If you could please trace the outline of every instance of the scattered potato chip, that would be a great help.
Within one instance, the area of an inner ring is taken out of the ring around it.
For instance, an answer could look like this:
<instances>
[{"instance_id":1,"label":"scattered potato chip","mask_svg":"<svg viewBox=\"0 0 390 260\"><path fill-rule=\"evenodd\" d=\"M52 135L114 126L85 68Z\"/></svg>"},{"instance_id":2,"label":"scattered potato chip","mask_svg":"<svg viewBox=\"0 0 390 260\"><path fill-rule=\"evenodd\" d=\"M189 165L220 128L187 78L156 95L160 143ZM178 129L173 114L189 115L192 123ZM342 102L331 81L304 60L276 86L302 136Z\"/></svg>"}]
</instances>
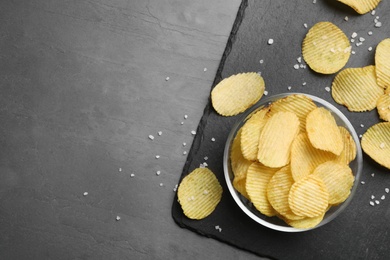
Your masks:
<instances>
[{"instance_id":1,"label":"scattered potato chip","mask_svg":"<svg viewBox=\"0 0 390 260\"><path fill-rule=\"evenodd\" d=\"M338 73L332 83L332 96L336 102L347 107L350 111L359 112L368 111L374 109L376 106L378 98L384 93L384 90L377 84L375 70L375 66L368 66L361 68L347 68Z\"/></svg>"},{"instance_id":2,"label":"scattered potato chip","mask_svg":"<svg viewBox=\"0 0 390 260\"><path fill-rule=\"evenodd\" d=\"M236 189L239 192L245 197L249 199L249 198L245 189L246 174L248 169L251 164L251 162L245 159L243 156L241 152L241 138L242 128L240 128L237 133L233 141L232 146L230 152L230 161L233 174L234 174L233 185Z\"/></svg>"},{"instance_id":3,"label":"scattered potato chip","mask_svg":"<svg viewBox=\"0 0 390 260\"><path fill-rule=\"evenodd\" d=\"M382 120L389 121L390 121L390 93L388 94L384 94L381 96L379 98L377 102L377 109L379 116Z\"/></svg>"},{"instance_id":4,"label":"scattered potato chip","mask_svg":"<svg viewBox=\"0 0 390 260\"><path fill-rule=\"evenodd\" d=\"M275 168L280 167L287 165L290 161L290 157L291 145L294 139L299 131L299 119L294 113L290 112L278 112L268 119L261 133L259 141L258 160L266 166Z\"/></svg>"},{"instance_id":5,"label":"scattered potato chip","mask_svg":"<svg viewBox=\"0 0 390 260\"><path fill-rule=\"evenodd\" d=\"M349 132L345 127L339 126L339 128L343 141L344 146L343 150L340 155L335 160L336 162L343 163L347 165L356 158L356 145L354 140Z\"/></svg>"},{"instance_id":6,"label":"scattered potato chip","mask_svg":"<svg viewBox=\"0 0 390 260\"><path fill-rule=\"evenodd\" d=\"M323 214L326 210L328 206L329 193L328 192L326 186L323 181L319 178L312 175L306 177L293 184L290 190L288 201L291 209L293 213L297 215L311 218L319 216Z\"/></svg>"},{"instance_id":7,"label":"scattered potato chip","mask_svg":"<svg viewBox=\"0 0 390 260\"><path fill-rule=\"evenodd\" d=\"M351 52L351 46L349 40L342 30L332 23L330 22L319 22L310 29L304 39L302 45L302 54L304 59L311 69L319 73L326 74L331 74L337 72L345 66L349 59Z\"/></svg>"},{"instance_id":8,"label":"scattered potato chip","mask_svg":"<svg viewBox=\"0 0 390 260\"><path fill-rule=\"evenodd\" d=\"M333 161L328 161L316 167L312 174L313 175L318 177L323 180L329 194L329 204L333 205L337 205L345 201L348 197L351 191L354 181L354 177L351 168L345 164L341 164Z\"/></svg>"},{"instance_id":9,"label":"scattered potato chip","mask_svg":"<svg viewBox=\"0 0 390 260\"><path fill-rule=\"evenodd\" d=\"M257 209L263 214L267 216L275 216L275 211L272 207L268 200L267 195L267 186L269 181L273 175L278 169L266 167L259 163L252 163L248 170L247 174L246 189L248 194L251 201L255 207Z\"/></svg>"},{"instance_id":10,"label":"scattered potato chip","mask_svg":"<svg viewBox=\"0 0 390 260\"><path fill-rule=\"evenodd\" d=\"M212 213L220 201L222 194L222 188L213 172L207 168L196 168L182 180L178 188L178 200L182 208L184 213L188 218L193 219L202 219L206 217Z\"/></svg>"},{"instance_id":11,"label":"scattered potato chip","mask_svg":"<svg viewBox=\"0 0 390 260\"><path fill-rule=\"evenodd\" d=\"M311 143L306 133L300 133L293 142L291 150L291 170L293 178L296 182L309 175L319 165L327 161L334 160L338 157L330 152L325 151L314 148Z\"/></svg>"},{"instance_id":12,"label":"scattered potato chip","mask_svg":"<svg viewBox=\"0 0 390 260\"><path fill-rule=\"evenodd\" d=\"M270 106L268 115L269 117L273 115L278 112L287 111L292 112L296 114L300 122L300 131L306 131L306 118L307 114L317 107L313 101L305 95L297 94L295 95L291 95L273 102Z\"/></svg>"},{"instance_id":13,"label":"scattered potato chip","mask_svg":"<svg viewBox=\"0 0 390 260\"><path fill-rule=\"evenodd\" d=\"M357 13L362 14L364 14L376 8L378 4L379 4L381 0L338 0L338 1L347 5L354 9Z\"/></svg>"},{"instance_id":14,"label":"scattered potato chip","mask_svg":"<svg viewBox=\"0 0 390 260\"><path fill-rule=\"evenodd\" d=\"M339 129L334 118L331 113L326 108L320 107L313 110L307 115L306 122L306 130L310 141L315 148L322 150L331 152L336 155L340 155L344 147L342 137Z\"/></svg>"},{"instance_id":15,"label":"scattered potato chip","mask_svg":"<svg viewBox=\"0 0 390 260\"><path fill-rule=\"evenodd\" d=\"M268 119L264 116L268 113L268 108L263 108L252 115L245 123L242 128L241 139L241 150L242 154L247 160L256 161L258 152L259 139L261 131L265 124Z\"/></svg>"},{"instance_id":16,"label":"scattered potato chip","mask_svg":"<svg viewBox=\"0 0 390 260\"><path fill-rule=\"evenodd\" d=\"M376 73L377 81L378 85L382 87L383 88L389 88L390 86L390 38L389 38L382 40L377 46L375 54L375 59Z\"/></svg>"},{"instance_id":17,"label":"scattered potato chip","mask_svg":"<svg viewBox=\"0 0 390 260\"><path fill-rule=\"evenodd\" d=\"M301 229L305 229L312 228L318 225L323 219L325 215L326 214L324 214L319 215L319 216L311 218L305 218L293 220L291 219L285 219L285 222L289 225L295 228Z\"/></svg>"},{"instance_id":18,"label":"scattered potato chip","mask_svg":"<svg viewBox=\"0 0 390 260\"><path fill-rule=\"evenodd\" d=\"M364 151L369 156L375 161L386 168L390 169L390 122L381 122L383 123L378 123L370 127L363 135L361 140L361 144Z\"/></svg>"},{"instance_id":19,"label":"scattered potato chip","mask_svg":"<svg viewBox=\"0 0 390 260\"><path fill-rule=\"evenodd\" d=\"M290 166L288 165L277 171L272 177L268 184L267 189L267 196L268 200L271 205L279 214L285 218L292 220L302 219L304 217L295 215L291 210L289 205L288 200L290 189L294 182L293 178L292 178Z\"/></svg>"},{"instance_id":20,"label":"scattered potato chip","mask_svg":"<svg viewBox=\"0 0 390 260\"><path fill-rule=\"evenodd\" d=\"M253 72L249 73L244 73L233 75L229 77L224 79L214 87L214 88L211 92L211 97L212 105L218 114L225 116L233 116L238 114L244 111L250 107L258 101L262 96L264 92L265 86L263 78L257 73Z\"/></svg>"}]
</instances>

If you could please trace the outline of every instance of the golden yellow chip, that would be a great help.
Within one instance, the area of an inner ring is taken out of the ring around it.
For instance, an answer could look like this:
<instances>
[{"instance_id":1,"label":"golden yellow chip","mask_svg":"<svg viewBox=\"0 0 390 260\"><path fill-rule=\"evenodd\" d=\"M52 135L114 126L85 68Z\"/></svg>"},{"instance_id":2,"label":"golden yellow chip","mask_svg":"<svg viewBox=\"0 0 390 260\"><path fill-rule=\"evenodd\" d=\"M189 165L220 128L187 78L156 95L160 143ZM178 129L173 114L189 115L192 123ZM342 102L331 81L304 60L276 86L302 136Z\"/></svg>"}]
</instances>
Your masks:
<instances>
[{"instance_id":1,"label":"golden yellow chip","mask_svg":"<svg viewBox=\"0 0 390 260\"><path fill-rule=\"evenodd\" d=\"M268 200L271 205L279 214L285 218L291 219L301 219L304 217L295 215L291 210L289 205L288 200L290 189L294 182L291 173L290 166L288 165L281 169L276 172L272 177L268 184L267 191L267 196Z\"/></svg>"},{"instance_id":2,"label":"golden yellow chip","mask_svg":"<svg viewBox=\"0 0 390 260\"><path fill-rule=\"evenodd\" d=\"M271 104L268 114L269 117L273 115L278 112L287 111L292 112L296 114L300 122L300 131L306 131L306 117L309 112L316 108L315 103L308 97L304 95L297 94L295 95L291 95L285 98L280 99Z\"/></svg>"},{"instance_id":3,"label":"golden yellow chip","mask_svg":"<svg viewBox=\"0 0 390 260\"><path fill-rule=\"evenodd\" d=\"M206 217L212 213L220 201L222 194L222 188L216 177L212 171L207 168L196 168L182 180L178 188L178 200L182 208L184 213L188 218L193 219L202 219Z\"/></svg>"},{"instance_id":4,"label":"golden yellow chip","mask_svg":"<svg viewBox=\"0 0 390 260\"><path fill-rule=\"evenodd\" d=\"M377 46L375 54L376 76L378 85L382 87L383 88L389 88L390 86L390 38L389 38L382 40Z\"/></svg>"},{"instance_id":5,"label":"golden yellow chip","mask_svg":"<svg viewBox=\"0 0 390 260\"><path fill-rule=\"evenodd\" d=\"M378 4L379 4L381 0L338 0L338 1L347 5L354 9L357 13L362 14L364 14L376 8Z\"/></svg>"},{"instance_id":6,"label":"golden yellow chip","mask_svg":"<svg viewBox=\"0 0 390 260\"><path fill-rule=\"evenodd\" d=\"M306 119L306 130L310 141L315 148L322 150L331 152L336 155L340 155L342 151L344 146L342 137L339 129L337 125L335 120L330 111L322 107L320 107L311 111L308 115Z\"/></svg>"},{"instance_id":7,"label":"golden yellow chip","mask_svg":"<svg viewBox=\"0 0 390 260\"><path fill-rule=\"evenodd\" d=\"M259 139L261 131L265 124L268 119L264 116L268 113L268 108L263 108L251 116L245 123L242 128L241 139L241 150L243 155L247 160L256 161L257 159Z\"/></svg>"},{"instance_id":8,"label":"golden yellow chip","mask_svg":"<svg viewBox=\"0 0 390 260\"><path fill-rule=\"evenodd\" d=\"M299 181L293 184L290 190L288 201L291 209L293 213L299 216L309 217L310 218L319 216L323 214L326 210L328 206L329 193L328 192L326 186L320 178L310 175Z\"/></svg>"},{"instance_id":9,"label":"golden yellow chip","mask_svg":"<svg viewBox=\"0 0 390 260\"><path fill-rule=\"evenodd\" d=\"M369 156L375 161L386 168L390 169L390 122L381 122L383 123L378 123L370 127L363 135L361 140L361 144L364 151Z\"/></svg>"},{"instance_id":10,"label":"golden yellow chip","mask_svg":"<svg viewBox=\"0 0 390 260\"><path fill-rule=\"evenodd\" d=\"M341 164L333 161L328 161L316 167L312 174L313 175L318 177L323 180L329 194L329 204L333 205L337 205L345 201L348 197L351 191L354 181L354 177L351 168L345 164Z\"/></svg>"},{"instance_id":11,"label":"golden yellow chip","mask_svg":"<svg viewBox=\"0 0 390 260\"><path fill-rule=\"evenodd\" d=\"M384 90L377 84L375 70L375 66L367 66L362 68L348 68L341 71L334 79L332 85L332 96L336 102L347 107L350 111L359 112L368 111L374 109L376 106L378 98L384 93Z\"/></svg>"},{"instance_id":12,"label":"golden yellow chip","mask_svg":"<svg viewBox=\"0 0 390 260\"><path fill-rule=\"evenodd\" d=\"M390 94L390 87L387 87L385 90L385 94Z\"/></svg>"},{"instance_id":13,"label":"golden yellow chip","mask_svg":"<svg viewBox=\"0 0 390 260\"><path fill-rule=\"evenodd\" d=\"M244 73L233 75L228 78L223 79L222 81L215 86L211 93L211 97L212 105L218 114L225 116L233 116L238 114L244 111L250 107L258 101L262 96L264 92L265 86L264 80L259 74L254 72Z\"/></svg>"},{"instance_id":14,"label":"golden yellow chip","mask_svg":"<svg viewBox=\"0 0 390 260\"><path fill-rule=\"evenodd\" d=\"M306 218L295 220L288 219L284 219L287 224L295 228L302 229L307 229L312 228L318 225L323 219L325 215L326 214L324 214L319 215L319 216L311 218Z\"/></svg>"},{"instance_id":15,"label":"golden yellow chip","mask_svg":"<svg viewBox=\"0 0 390 260\"><path fill-rule=\"evenodd\" d=\"M295 181L298 181L312 173L312 172L317 166L326 161L334 160L338 157L332 153L317 149L313 147L306 133L300 133L293 142L291 150L291 169L292 175Z\"/></svg>"},{"instance_id":16,"label":"golden yellow chip","mask_svg":"<svg viewBox=\"0 0 390 260\"><path fill-rule=\"evenodd\" d=\"M298 133L299 131L299 119L294 113L290 112L278 112L268 119L261 133L259 141L258 160L266 166L275 168L280 167L287 165L290 161L290 154L291 146L292 142Z\"/></svg>"},{"instance_id":17,"label":"golden yellow chip","mask_svg":"<svg viewBox=\"0 0 390 260\"><path fill-rule=\"evenodd\" d=\"M390 93L388 94L384 94L381 96L379 98L377 102L377 110L380 118L385 121L390 121Z\"/></svg>"},{"instance_id":18,"label":"golden yellow chip","mask_svg":"<svg viewBox=\"0 0 390 260\"><path fill-rule=\"evenodd\" d=\"M332 23L330 22L319 22L312 27L308 32L302 43L302 54L304 59L311 69L319 73L326 74L331 74L337 72L345 66L350 56L351 48L349 40L342 30Z\"/></svg>"},{"instance_id":19,"label":"golden yellow chip","mask_svg":"<svg viewBox=\"0 0 390 260\"><path fill-rule=\"evenodd\" d=\"M356 145L354 140L349 132L345 127L339 126L339 129L342 136L344 147L340 155L335 160L336 162L343 163L348 165L349 163L355 159L356 155Z\"/></svg>"},{"instance_id":20,"label":"golden yellow chip","mask_svg":"<svg viewBox=\"0 0 390 260\"><path fill-rule=\"evenodd\" d=\"M263 214L267 216L274 216L276 213L269 202L267 196L267 186L269 181L273 175L277 170L277 169L266 167L259 163L252 163L250 167L248 168L246 186L246 190L248 194L251 201L257 210L258 210Z\"/></svg>"},{"instance_id":21,"label":"golden yellow chip","mask_svg":"<svg viewBox=\"0 0 390 260\"><path fill-rule=\"evenodd\" d=\"M242 154L241 151L241 138L242 128L240 128L237 133L233 141L230 152L230 162L233 174L234 174L233 185L237 191L241 193L244 197L249 198L245 189L246 174L248 169L251 164L251 162L245 159Z\"/></svg>"}]
</instances>

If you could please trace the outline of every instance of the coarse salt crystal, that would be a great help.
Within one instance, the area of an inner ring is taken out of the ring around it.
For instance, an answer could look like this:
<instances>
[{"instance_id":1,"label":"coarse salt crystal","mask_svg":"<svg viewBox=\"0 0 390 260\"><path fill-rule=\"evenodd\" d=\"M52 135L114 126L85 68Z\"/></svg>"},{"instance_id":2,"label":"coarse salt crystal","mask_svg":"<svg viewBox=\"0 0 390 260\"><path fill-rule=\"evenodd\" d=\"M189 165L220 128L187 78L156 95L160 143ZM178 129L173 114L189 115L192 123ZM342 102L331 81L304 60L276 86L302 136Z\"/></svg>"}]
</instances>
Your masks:
<instances>
[{"instance_id":1,"label":"coarse salt crystal","mask_svg":"<svg viewBox=\"0 0 390 260\"><path fill-rule=\"evenodd\" d=\"M188 115L184 115L184 119L187 119L188 117Z\"/></svg>"},{"instance_id":2,"label":"coarse salt crystal","mask_svg":"<svg viewBox=\"0 0 390 260\"><path fill-rule=\"evenodd\" d=\"M375 9L371 11L371 15L375 15L376 11Z\"/></svg>"},{"instance_id":3,"label":"coarse salt crystal","mask_svg":"<svg viewBox=\"0 0 390 260\"><path fill-rule=\"evenodd\" d=\"M156 155L155 158L158 159L160 158L160 155Z\"/></svg>"},{"instance_id":4,"label":"coarse salt crystal","mask_svg":"<svg viewBox=\"0 0 390 260\"><path fill-rule=\"evenodd\" d=\"M182 145L185 146L186 146L186 143L184 141Z\"/></svg>"},{"instance_id":5,"label":"coarse salt crystal","mask_svg":"<svg viewBox=\"0 0 390 260\"><path fill-rule=\"evenodd\" d=\"M265 63L264 62L264 60L262 59L258 62L261 64Z\"/></svg>"},{"instance_id":6,"label":"coarse salt crystal","mask_svg":"<svg viewBox=\"0 0 390 260\"><path fill-rule=\"evenodd\" d=\"M376 198L375 197L374 195L371 195L371 198L372 200Z\"/></svg>"},{"instance_id":7,"label":"coarse salt crystal","mask_svg":"<svg viewBox=\"0 0 390 260\"><path fill-rule=\"evenodd\" d=\"M325 87L325 89L327 92L331 92L329 91L331 90L330 87Z\"/></svg>"},{"instance_id":8,"label":"coarse salt crystal","mask_svg":"<svg viewBox=\"0 0 390 260\"><path fill-rule=\"evenodd\" d=\"M368 31L368 35L372 36L371 35L374 33L372 31Z\"/></svg>"},{"instance_id":9,"label":"coarse salt crystal","mask_svg":"<svg viewBox=\"0 0 390 260\"><path fill-rule=\"evenodd\" d=\"M362 138L362 134L361 135L360 133L359 138Z\"/></svg>"},{"instance_id":10,"label":"coarse salt crystal","mask_svg":"<svg viewBox=\"0 0 390 260\"><path fill-rule=\"evenodd\" d=\"M206 156L205 155L204 160L208 160L208 157Z\"/></svg>"},{"instance_id":11,"label":"coarse salt crystal","mask_svg":"<svg viewBox=\"0 0 390 260\"><path fill-rule=\"evenodd\" d=\"M288 86L287 89L290 90L293 88L290 86Z\"/></svg>"},{"instance_id":12,"label":"coarse salt crystal","mask_svg":"<svg viewBox=\"0 0 390 260\"><path fill-rule=\"evenodd\" d=\"M161 173L161 171L159 169L157 172L156 170L156 174L158 177Z\"/></svg>"},{"instance_id":13,"label":"coarse salt crystal","mask_svg":"<svg viewBox=\"0 0 390 260\"><path fill-rule=\"evenodd\" d=\"M301 63L302 59L303 58L299 57L297 59L298 63Z\"/></svg>"},{"instance_id":14,"label":"coarse salt crystal","mask_svg":"<svg viewBox=\"0 0 390 260\"><path fill-rule=\"evenodd\" d=\"M360 124L360 128L361 126L363 129L364 125L365 124Z\"/></svg>"},{"instance_id":15,"label":"coarse salt crystal","mask_svg":"<svg viewBox=\"0 0 390 260\"><path fill-rule=\"evenodd\" d=\"M374 177L375 175L375 173L372 173L371 176Z\"/></svg>"},{"instance_id":16,"label":"coarse salt crystal","mask_svg":"<svg viewBox=\"0 0 390 260\"><path fill-rule=\"evenodd\" d=\"M348 16L345 16L344 20L347 21L349 20Z\"/></svg>"},{"instance_id":17,"label":"coarse salt crystal","mask_svg":"<svg viewBox=\"0 0 390 260\"><path fill-rule=\"evenodd\" d=\"M352 51L351 54L356 54L356 52L354 51Z\"/></svg>"},{"instance_id":18,"label":"coarse salt crystal","mask_svg":"<svg viewBox=\"0 0 390 260\"><path fill-rule=\"evenodd\" d=\"M206 195L210 192L208 190L204 190L203 193L205 195Z\"/></svg>"},{"instance_id":19,"label":"coarse salt crystal","mask_svg":"<svg viewBox=\"0 0 390 260\"><path fill-rule=\"evenodd\" d=\"M380 204L380 201L379 200L375 200L375 202L376 204Z\"/></svg>"},{"instance_id":20,"label":"coarse salt crystal","mask_svg":"<svg viewBox=\"0 0 390 260\"><path fill-rule=\"evenodd\" d=\"M308 83L305 82L303 82L302 85L304 86Z\"/></svg>"},{"instance_id":21,"label":"coarse salt crystal","mask_svg":"<svg viewBox=\"0 0 390 260\"><path fill-rule=\"evenodd\" d=\"M364 185L366 183L363 181L361 181L361 184Z\"/></svg>"},{"instance_id":22,"label":"coarse salt crystal","mask_svg":"<svg viewBox=\"0 0 390 260\"><path fill-rule=\"evenodd\" d=\"M336 52L334 48L332 48L329 50L333 53L335 53Z\"/></svg>"},{"instance_id":23,"label":"coarse salt crystal","mask_svg":"<svg viewBox=\"0 0 390 260\"><path fill-rule=\"evenodd\" d=\"M207 70L207 68L204 68L203 71L206 72Z\"/></svg>"},{"instance_id":24,"label":"coarse salt crystal","mask_svg":"<svg viewBox=\"0 0 390 260\"><path fill-rule=\"evenodd\" d=\"M118 171L121 172L122 172L122 168L119 168Z\"/></svg>"},{"instance_id":25,"label":"coarse salt crystal","mask_svg":"<svg viewBox=\"0 0 390 260\"><path fill-rule=\"evenodd\" d=\"M382 25L382 23L378 21L379 22L376 22L374 26L377 28L380 28Z\"/></svg>"},{"instance_id":26,"label":"coarse salt crystal","mask_svg":"<svg viewBox=\"0 0 390 260\"><path fill-rule=\"evenodd\" d=\"M187 153L187 151L183 151L183 155L186 155Z\"/></svg>"},{"instance_id":27,"label":"coarse salt crystal","mask_svg":"<svg viewBox=\"0 0 390 260\"><path fill-rule=\"evenodd\" d=\"M122 218L120 216L116 216L116 221L118 221Z\"/></svg>"},{"instance_id":28,"label":"coarse salt crystal","mask_svg":"<svg viewBox=\"0 0 390 260\"><path fill-rule=\"evenodd\" d=\"M152 135L150 135L148 136L150 140L154 140L154 136Z\"/></svg>"},{"instance_id":29,"label":"coarse salt crystal","mask_svg":"<svg viewBox=\"0 0 390 260\"><path fill-rule=\"evenodd\" d=\"M167 76L165 80L167 81L171 78L168 77Z\"/></svg>"},{"instance_id":30,"label":"coarse salt crystal","mask_svg":"<svg viewBox=\"0 0 390 260\"><path fill-rule=\"evenodd\" d=\"M353 43L354 41L355 43L355 39L354 39L349 40Z\"/></svg>"},{"instance_id":31,"label":"coarse salt crystal","mask_svg":"<svg viewBox=\"0 0 390 260\"><path fill-rule=\"evenodd\" d=\"M205 162L203 162L203 165L206 167L209 165Z\"/></svg>"},{"instance_id":32,"label":"coarse salt crystal","mask_svg":"<svg viewBox=\"0 0 390 260\"><path fill-rule=\"evenodd\" d=\"M306 28L308 28L308 27L307 23L305 23L302 25Z\"/></svg>"},{"instance_id":33,"label":"coarse salt crystal","mask_svg":"<svg viewBox=\"0 0 390 260\"><path fill-rule=\"evenodd\" d=\"M295 64L294 67L294 69L297 69L295 70L299 69L299 64Z\"/></svg>"},{"instance_id":34,"label":"coarse salt crystal","mask_svg":"<svg viewBox=\"0 0 390 260\"><path fill-rule=\"evenodd\" d=\"M264 93L265 97L266 96L268 95L268 91L265 90Z\"/></svg>"},{"instance_id":35,"label":"coarse salt crystal","mask_svg":"<svg viewBox=\"0 0 390 260\"><path fill-rule=\"evenodd\" d=\"M363 42L357 42L355 45L358 47L363 44L361 43Z\"/></svg>"},{"instance_id":36,"label":"coarse salt crystal","mask_svg":"<svg viewBox=\"0 0 390 260\"><path fill-rule=\"evenodd\" d=\"M196 131L192 130L191 133L192 135L196 135Z\"/></svg>"},{"instance_id":37,"label":"coarse salt crystal","mask_svg":"<svg viewBox=\"0 0 390 260\"><path fill-rule=\"evenodd\" d=\"M182 125L185 123L183 122L179 123Z\"/></svg>"},{"instance_id":38,"label":"coarse salt crystal","mask_svg":"<svg viewBox=\"0 0 390 260\"><path fill-rule=\"evenodd\" d=\"M376 204L372 201L370 201L370 205L373 206Z\"/></svg>"},{"instance_id":39,"label":"coarse salt crystal","mask_svg":"<svg viewBox=\"0 0 390 260\"><path fill-rule=\"evenodd\" d=\"M372 51L373 48L370 46L368 49L368 51Z\"/></svg>"},{"instance_id":40,"label":"coarse salt crystal","mask_svg":"<svg viewBox=\"0 0 390 260\"><path fill-rule=\"evenodd\" d=\"M388 193L389 193L390 189L389 188L385 188L385 192Z\"/></svg>"},{"instance_id":41,"label":"coarse salt crystal","mask_svg":"<svg viewBox=\"0 0 390 260\"><path fill-rule=\"evenodd\" d=\"M215 142L215 138L214 137L210 139L212 140L210 141Z\"/></svg>"},{"instance_id":42,"label":"coarse salt crystal","mask_svg":"<svg viewBox=\"0 0 390 260\"><path fill-rule=\"evenodd\" d=\"M316 0L313 0L313 4L316 4Z\"/></svg>"},{"instance_id":43,"label":"coarse salt crystal","mask_svg":"<svg viewBox=\"0 0 390 260\"><path fill-rule=\"evenodd\" d=\"M133 172L131 175L130 173L130 177L134 177L135 175Z\"/></svg>"},{"instance_id":44,"label":"coarse salt crystal","mask_svg":"<svg viewBox=\"0 0 390 260\"><path fill-rule=\"evenodd\" d=\"M359 37L359 41L362 42L366 41L365 40L365 38L363 37Z\"/></svg>"},{"instance_id":45,"label":"coarse salt crystal","mask_svg":"<svg viewBox=\"0 0 390 260\"><path fill-rule=\"evenodd\" d=\"M382 195L381 198L381 200L384 200L385 199L385 195Z\"/></svg>"},{"instance_id":46,"label":"coarse salt crystal","mask_svg":"<svg viewBox=\"0 0 390 260\"><path fill-rule=\"evenodd\" d=\"M84 192L83 195L86 196L88 195L88 192Z\"/></svg>"},{"instance_id":47,"label":"coarse salt crystal","mask_svg":"<svg viewBox=\"0 0 390 260\"><path fill-rule=\"evenodd\" d=\"M305 68L305 65L304 64L300 64L300 68Z\"/></svg>"},{"instance_id":48,"label":"coarse salt crystal","mask_svg":"<svg viewBox=\"0 0 390 260\"><path fill-rule=\"evenodd\" d=\"M159 186L162 187L163 185L163 183L160 183Z\"/></svg>"},{"instance_id":49,"label":"coarse salt crystal","mask_svg":"<svg viewBox=\"0 0 390 260\"><path fill-rule=\"evenodd\" d=\"M353 38L355 38L357 35L356 31L355 33L354 31L351 36Z\"/></svg>"},{"instance_id":50,"label":"coarse salt crystal","mask_svg":"<svg viewBox=\"0 0 390 260\"><path fill-rule=\"evenodd\" d=\"M162 131L158 131L158 135L161 136L162 135Z\"/></svg>"},{"instance_id":51,"label":"coarse salt crystal","mask_svg":"<svg viewBox=\"0 0 390 260\"><path fill-rule=\"evenodd\" d=\"M268 40L268 44L271 45L275 42L274 41L272 38Z\"/></svg>"}]
</instances>

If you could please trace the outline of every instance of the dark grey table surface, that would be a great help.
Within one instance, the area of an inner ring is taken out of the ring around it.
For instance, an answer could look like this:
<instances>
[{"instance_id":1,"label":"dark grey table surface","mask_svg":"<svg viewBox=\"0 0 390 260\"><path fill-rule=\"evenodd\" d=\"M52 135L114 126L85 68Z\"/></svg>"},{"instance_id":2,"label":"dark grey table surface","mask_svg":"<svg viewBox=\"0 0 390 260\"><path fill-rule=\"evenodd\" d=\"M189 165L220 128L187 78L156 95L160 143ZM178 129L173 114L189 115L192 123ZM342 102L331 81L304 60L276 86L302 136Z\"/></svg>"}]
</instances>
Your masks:
<instances>
[{"instance_id":1,"label":"dark grey table surface","mask_svg":"<svg viewBox=\"0 0 390 260\"><path fill-rule=\"evenodd\" d=\"M174 197L173 190L179 179L193 136L191 132L198 124L239 6L240 0L221 1L127 0L61 1L56 0L10 1L0 1L0 235L0 259L257 259L253 255L178 227L171 218L171 204Z\"/></svg>"}]
</instances>

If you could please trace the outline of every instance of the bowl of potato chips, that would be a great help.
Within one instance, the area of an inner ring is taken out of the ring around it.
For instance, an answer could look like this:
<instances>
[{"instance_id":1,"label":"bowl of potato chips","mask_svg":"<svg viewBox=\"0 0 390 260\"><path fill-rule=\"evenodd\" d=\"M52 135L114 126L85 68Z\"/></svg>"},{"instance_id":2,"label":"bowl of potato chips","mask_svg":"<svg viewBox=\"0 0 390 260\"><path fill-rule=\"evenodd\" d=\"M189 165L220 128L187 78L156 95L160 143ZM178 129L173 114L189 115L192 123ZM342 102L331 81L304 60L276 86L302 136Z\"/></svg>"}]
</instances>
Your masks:
<instances>
[{"instance_id":1,"label":"bowl of potato chips","mask_svg":"<svg viewBox=\"0 0 390 260\"><path fill-rule=\"evenodd\" d=\"M315 96L301 93L286 93L277 95L261 100L245 112L241 118L233 127L228 137L224 152L224 173L228 188L237 205L253 220L264 226L275 230L287 232L297 232L310 230L328 223L339 215L345 209L352 199L358 185L363 165L362 153L359 139L354 128L345 115L329 102Z\"/></svg>"}]
</instances>

